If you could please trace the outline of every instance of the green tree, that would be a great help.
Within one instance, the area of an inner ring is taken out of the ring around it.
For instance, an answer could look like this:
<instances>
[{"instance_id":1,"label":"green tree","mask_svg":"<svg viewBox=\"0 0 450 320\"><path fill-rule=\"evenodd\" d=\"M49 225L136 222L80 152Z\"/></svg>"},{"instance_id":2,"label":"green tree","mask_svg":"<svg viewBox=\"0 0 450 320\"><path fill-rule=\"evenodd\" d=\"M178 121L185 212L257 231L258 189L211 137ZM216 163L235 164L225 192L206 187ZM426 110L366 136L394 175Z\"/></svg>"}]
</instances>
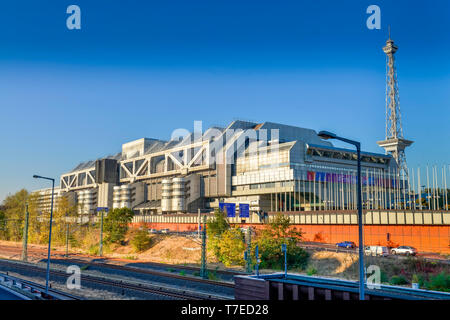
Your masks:
<instances>
[{"instance_id":1,"label":"green tree","mask_svg":"<svg viewBox=\"0 0 450 320\"><path fill-rule=\"evenodd\" d=\"M2 210L0 210L0 239L6 239L6 215L4 211Z\"/></svg>"},{"instance_id":2,"label":"green tree","mask_svg":"<svg viewBox=\"0 0 450 320\"><path fill-rule=\"evenodd\" d=\"M115 243L122 244L125 238L125 236L128 230L128 225L132 220L134 214L132 210L128 208L122 208L118 209L114 209L110 211L104 220L104 224L103 226L105 234L105 243Z\"/></svg>"},{"instance_id":3,"label":"green tree","mask_svg":"<svg viewBox=\"0 0 450 320\"><path fill-rule=\"evenodd\" d=\"M149 233L145 230L138 230L134 235L131 241L131 243L136 252L141 252L146 250L150 248L152 244L152 238L147 234Z\"/></svg>"},{"instance_id":4,"label":"green tree","mask_svg":"<svg viewBox=\"0 0 450 320\"><path fill-rule=\"evenodd\" d=\"M244 241L244 235L239 228L231 228L224 231L221 235L220 240L218 243L218 250L219 254L218 257L221 262L227 267L234 265L244 265L244 252L246 248Z\"/></svg>"},{"instance_id":5,"label":"green tree","mask_svg":"<svg viewBox=\"0 0 450 320\"><path fill-rule=\"evenodd\" d=\"M220 261L220 243L222 235L225 231L230 229L230 225L227 220L226 216L224 212L217 208L214 213L214 217L212 219L208 219L207 224L207 244L208 250L212 250L214 254Z\"/></svg>"},{"instance_id":6,"label":"green tree","mask_svg":"<svg viewBox=\"0 0 450 320\"><path fill-rule=\"evenodd\" d=\"M56 244L65 244L67 225L71 227L76 225L77 209L76 205L70 202L68 198L63 196L58 199L53 215L54 224L52 228L52 240L53 238Z\"/></svg>"},{"instance_id":7,"label":"green tree","mask_svg":"<svg viewBox=\"0 0 450 320\"><path fill-rule=\"evenodd\" d=\"M12 195L8 195L3 202L5 216L6 224L5 236L6 240L19 241L22 239L23 233L23 227L25 212L25 208L28 196L28 190L23 189Z\"/></svg>"},{"instance_id":8,"label":"green tree","mask_svg":"<svg viewBox=\"0 0 450 320\"><path fill-rule=\"evenodd\" d=\"M254 247L258 244L261 263L261 268L280 269L284 267L284 255L281 249L282 244L286 244L287 248L287 259L288 267L302 269L306 267L309 255L306 251L298 246L297 243L302 240L302 233L291 227L289 218L279 213L274 218L270 224L263 230L260 233L253 244L253 255L254 253Z\"/></svg>"},{"instance_id":9,"label":"green tree","mask_svg":"<svg viewBox=\"0 0 450 320\"><path fill-rule=\"evenodd\" d=\"M230 228L230 225L227 220L226 216L224 212L217 208L214 212L214 216L212 219L208 219L207 224L207 232L208 236L219 236L224 232Z\"/></svg>"}]
</instances>

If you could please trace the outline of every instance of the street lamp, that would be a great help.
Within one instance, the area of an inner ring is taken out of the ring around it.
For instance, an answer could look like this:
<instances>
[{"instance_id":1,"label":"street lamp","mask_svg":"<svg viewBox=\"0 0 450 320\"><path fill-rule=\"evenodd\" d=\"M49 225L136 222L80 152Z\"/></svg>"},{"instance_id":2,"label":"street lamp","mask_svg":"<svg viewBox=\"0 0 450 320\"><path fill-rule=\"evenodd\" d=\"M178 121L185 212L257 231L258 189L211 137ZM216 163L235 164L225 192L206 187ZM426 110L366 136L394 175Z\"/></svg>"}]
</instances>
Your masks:
<instances>
[{"instance_id":1,"label":"street lamp","mask_svg":"<svg viewBox=\"0 0 450 320\"><path fill-rule=\"evenodd\" d=\"M361 146L360 142L340 137L333 133L326 131L320 131L317 135L323 139L334 139L342 141L353 145L356 147L357 155L357 200L358 214L359 248L359 288L360 300L365 300L364 287L364 259L363 228L362 203L361 176Z\"/></svg>"},{"instance_id":2,"label":"street lamp","mask_svg":"<svg viewBox=\"0 0 450 320\"><path fill-rule=\"evenodd\" d=\"M52 224L53 210L54 189L54 187L55 179L41 176L37 175L33 175L33 178L39 179L43 179L52 181L52 187L51 204L50 221L49 232L48 253L47 263L46 278L46 286L45 293L48 294L49 278L50 259L51 245Z\"/></svg>"}]
</instances>

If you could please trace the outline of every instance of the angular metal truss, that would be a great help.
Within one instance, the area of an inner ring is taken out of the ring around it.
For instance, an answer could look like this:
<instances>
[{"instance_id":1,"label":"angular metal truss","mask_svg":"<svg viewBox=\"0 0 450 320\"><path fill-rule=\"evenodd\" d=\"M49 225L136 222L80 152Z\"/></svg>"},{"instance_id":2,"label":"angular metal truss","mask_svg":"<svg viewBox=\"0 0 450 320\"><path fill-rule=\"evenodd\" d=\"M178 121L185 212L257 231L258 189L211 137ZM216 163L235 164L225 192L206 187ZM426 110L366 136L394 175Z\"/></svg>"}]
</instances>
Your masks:
<instances>
[{"instance_id":1,"label":"angular metal truss","mask_svg":"<svg viewBox=\"0 0 450 320\"><path fill-rule=\"evenodd\" d=\"M77 171L68 173L61 176L60 181L60 185L61 189L68 191L69 190L76 190L94 187L96 186L95 179L95 166Z\"/></svg>"},{"instance_id":2,"label":"angular metal truss","mask_svg":"<svg viewBox=\"0 0 450 320\"><path fill-rule=\"evenodd\" d=\"M202 141L182 146L129 159L120 161L120 182L132 182L145 179L169 176L176 174L187 174L191 172L203 170L210 168L210 154L209 149L210 145L209 141ZM161 163L163 167L161 171Z\"/></svg>"}]
</instances>

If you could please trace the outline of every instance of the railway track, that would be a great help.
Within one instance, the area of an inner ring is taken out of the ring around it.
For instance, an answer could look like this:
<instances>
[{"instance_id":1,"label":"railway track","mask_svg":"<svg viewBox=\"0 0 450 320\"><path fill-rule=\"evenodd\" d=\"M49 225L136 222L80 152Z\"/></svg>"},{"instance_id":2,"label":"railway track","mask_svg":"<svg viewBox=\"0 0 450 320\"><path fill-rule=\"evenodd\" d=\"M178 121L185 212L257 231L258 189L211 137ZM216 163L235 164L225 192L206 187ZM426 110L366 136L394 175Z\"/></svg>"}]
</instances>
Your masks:
<instances>
[{"instance_id":1,"label":"railway track","mask_svg":"<svg viewBox=\"0 0 450 320\"><path fill-rule=\"evenodd\" d=\"M175 274L168 272L164 272L140 268L100 262L85 261L80 259L65 259L62 261L68 262L103 268L116 269L116 270L133 272L142 274L146 274L164 277L168 277L178 279L185 280L218 286L232 288L234 288L234 283L230 282L218 281L194 277L186 276ZM200 270L200 268L193 268L182 266L173 265L159 264L158 266L168 267L172 267L177 269L186 270ZM230 272L231 275L242 275L237 273L235 274Z\"/></svg>"},{"instance_id":2,"label":"railway track","mask_svg":"<svg viewBox=\"0 0 450 320\"><path fill-rule=\"evenodd\" d=\"M80 257L79 259L67 258L63 252L53 252L51 255L51 259L63 259L67 261L72 261L76 263L81 263L87 265L101 266L118 269L125 270L129 269L131 271L151 274L152 270L147 272L147 268L122 266L117 264L102 262L97 262L84 260L80 258L108 260L115 261L114 259L96 257L79 254L69 254L72 256ZM193 272L200 272L201 267L189 266L151 262L142 262L143 265L160 269L172 269L183 270ZM222 275L231 279L236 275L248 275L244 272L225 270L217 270L207 269L208 272L212 272L218 275ZM14 255L14 257L20 258L22 249L23 248L6 246L0 246L0 252L8 252ZM47 259L47 251L43 249L38 249L34 248L32 249L28 249L28 255L34 255L40 258ZM201 282L203 278L198 281ZM202 281L206 283L209 281Z\"/></svg>"},{"instance_id":3,"label":"railway track","mask_svg":"<svg viewBox=\"0 0 450 320\"><path fill-rule=\"evenodd\" d=\"M26 297L30 300L38 299L51 300L85 300L78 296L74 295L55 289L49 288L48 293L45 292L45 286L37 283L12 276L7 273L0 273L0 287L2 286L13 290L17 292L21 295Z\"/></svg>"},{"instance_id":4,"label":"railway track","mask_svg":"<svg viewBox=\"0 0 450 320\"><path fill-rule=\"evenodd\" d=\"M125 290L138 291L136 292L155 294L160 296L164 296L176 299L189 300L222 300L229 299L229 297L189 290L181 289L177 289L165 286L158 285L137 283L121 280L117 280L109 278L89 275L81 275L81 281L93 284L113 287ZM0 260L0 265L16 269L45 274L45 269L40 267L14 261ZM50 270L50 275L65 278L67 277L67 273L57 270Z\"/></svg>"}]
</instances>

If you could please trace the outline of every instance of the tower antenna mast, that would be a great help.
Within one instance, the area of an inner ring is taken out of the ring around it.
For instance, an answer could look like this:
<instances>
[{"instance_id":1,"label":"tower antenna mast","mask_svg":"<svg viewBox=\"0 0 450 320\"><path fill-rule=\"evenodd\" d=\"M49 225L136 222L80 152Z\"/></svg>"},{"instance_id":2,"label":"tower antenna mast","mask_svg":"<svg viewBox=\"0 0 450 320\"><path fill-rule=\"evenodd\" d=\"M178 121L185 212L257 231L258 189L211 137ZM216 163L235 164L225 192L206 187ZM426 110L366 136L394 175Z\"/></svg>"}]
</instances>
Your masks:
<instances>
[{"instance_id":1,"label":"tower antenna mast","mask_svg":"<svg viewBox=\"0 0 450 320\"><path fill-rule=\"evenodd\" d=\"M388 39L385 46L384 45L383 50L386 55L386 133L385 140L376 142L377 144L385 149L386 154L391 154L395 160L397 165L399 175L403 177L408 177L408 172L405 153L405 148L411 145L413 141L404 139L401 118L400 105L398 89L397 75L394 55L398 49L391 38L389 25L388 30Z\"/></svg>"}]
</instances>

